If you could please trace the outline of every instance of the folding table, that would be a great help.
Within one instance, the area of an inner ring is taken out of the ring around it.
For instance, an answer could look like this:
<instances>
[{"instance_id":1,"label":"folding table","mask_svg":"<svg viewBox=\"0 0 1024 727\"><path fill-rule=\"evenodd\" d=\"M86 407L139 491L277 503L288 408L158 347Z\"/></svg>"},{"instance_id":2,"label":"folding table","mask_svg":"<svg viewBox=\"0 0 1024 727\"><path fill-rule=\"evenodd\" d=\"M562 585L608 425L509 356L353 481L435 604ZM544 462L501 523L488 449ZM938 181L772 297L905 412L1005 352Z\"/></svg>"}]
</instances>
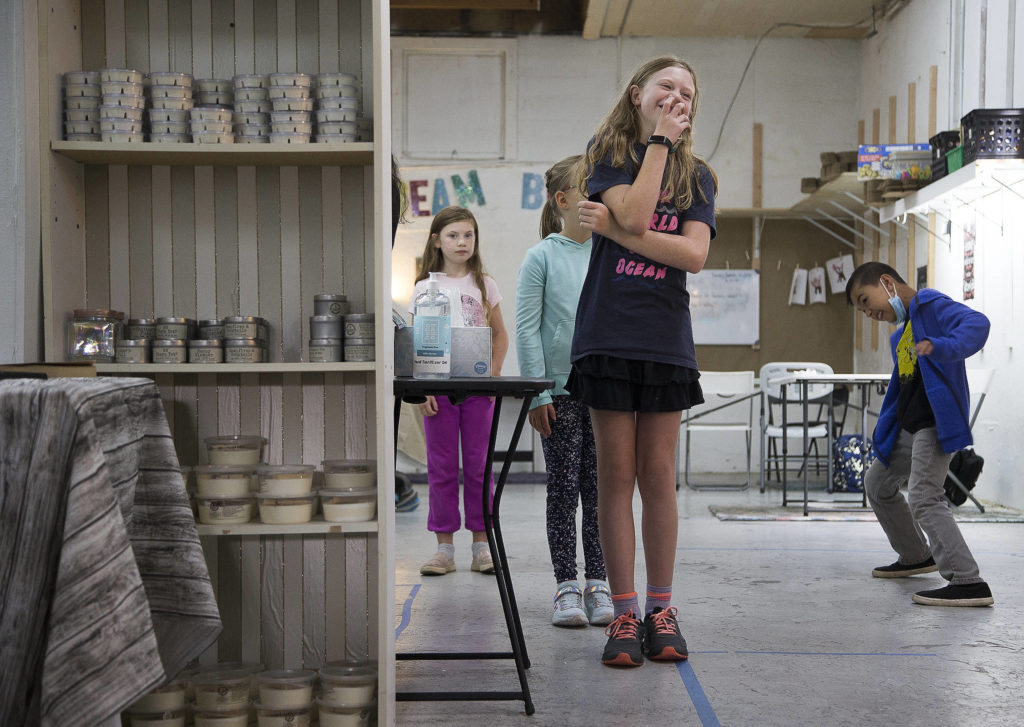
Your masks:
<instances>
[{"instance_id":1,"label":"folding table","mask_svg":"<svg viewBox=\"0 0 1024 727\"><path fill-rule=\"evenodd\" d=\"M503 611L510 638L511 652L396 652L396 660L444 660L511 659L515 661L520 687L519 691L396 691L396 701L490 701L523 700L527 716L535 712L525 672L530 665L501 531L499 513L501 497L515 451L533 399L538 394L555 386L553 380L517 377L423 379L397 376L394 380L395 406L394 411L395 429L397 433L403 398L414 399L430 396L447 396L456 404L471 396L494 396L495 402L484 472L484 482L490 482L502 400L506 396L523 399L521 408L491 500L488 487L483 487L483 511L487 540L494 560L495 572Z\"/></svg>"},{"instance_id":2,"label":"folding table","mask_svg":"<svg viewBox=\"0 0 1024 727\"><path fill-rule=\"evenodd\" d=\"M861 392L861 431L862 441L866 443L867 409L870 387L873 385L882 388L890 382L892 374L826 374L794 371L790 374L772 379L773 385L779 385L782 401L782 430L786 432L787 422L787 386L796 384L801 387L803 412L803 516L809 515L807 452L808 444L808 384L815 383L857 386ZM788 453L788 437L783 437L783 464L782 473L783 495L783 506L787 506L787 473L786 460ZM862 488L861 508L867 508L866 489ZM862 459L866 466L866 445L862 450ZM831 431L829 434L831 446Z\"/></svg>"}]
</instances>

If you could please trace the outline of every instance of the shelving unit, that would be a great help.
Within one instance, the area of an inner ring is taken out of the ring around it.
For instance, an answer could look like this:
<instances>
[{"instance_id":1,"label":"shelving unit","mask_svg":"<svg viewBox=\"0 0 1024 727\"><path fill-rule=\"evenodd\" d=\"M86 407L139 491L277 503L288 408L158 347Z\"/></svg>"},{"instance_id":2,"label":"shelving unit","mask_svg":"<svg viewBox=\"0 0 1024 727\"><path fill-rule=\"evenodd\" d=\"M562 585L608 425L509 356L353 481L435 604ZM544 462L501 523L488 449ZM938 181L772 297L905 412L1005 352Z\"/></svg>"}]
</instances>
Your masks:
<instances>
[{"instance_id":1,"label":"shelving unit","mask_svg":"<svg viewBox=\"0 0 1024 727\"><path fill-rule=\"evenodd\" d=\"M908 214L923 214L936 209L946 212L953 207L971 204L984 197L1010 189L1024 200L1021 187L1024 182L1024 159L978 159L917 191L879 210L880 220L886 222L900 218Z\"/></svg>"},{"instance_id":2,"label":"shelving unit","mask_svg":"<svg viewBox=\"0 0 1024 727\"><path fill-rule=\"evenodd\" d=\"M226 527L198 527L225 630L200 662L234 661L261 662L268 668L318 666L327 661L352 657L375 659L379 666L378 725L394 725L394 536L392 420L393 342L390 325L390 58L389 7L381 0L320 1L198 0L171 2L57 0L35 4L40 48L38 79L41 134L48 138L40 160L44 340L46 360L63 359L63 326L75 307L114 308L134 317L260 315L270 320L270 364L98 364L98 374L152 376L160 389L179 460L184 466L205 462L203 438L220 433L260 433L267 439L266 462L317 463L326 458L375 458L378 464L378 513L376 522L274 526L258 523ZM237 73L352 71L361 79L364 115L374 117L374 141L341 145L241 145L69 143L63 139L62 72L103 68L188 72L199 78L228 78ZM301 364L315 293L346 293L355 312L376 312L375 363Z\"/></svg>"}]
</instances>

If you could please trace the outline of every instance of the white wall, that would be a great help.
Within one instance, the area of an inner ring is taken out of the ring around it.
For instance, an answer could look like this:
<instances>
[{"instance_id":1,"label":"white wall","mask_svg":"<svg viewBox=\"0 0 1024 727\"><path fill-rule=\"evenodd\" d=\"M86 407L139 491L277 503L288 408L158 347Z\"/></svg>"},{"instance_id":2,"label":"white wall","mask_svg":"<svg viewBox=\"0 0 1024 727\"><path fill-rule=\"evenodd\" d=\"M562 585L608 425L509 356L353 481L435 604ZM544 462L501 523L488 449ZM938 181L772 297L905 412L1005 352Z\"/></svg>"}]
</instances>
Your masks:
<instances>
[{"instance_id":1,"label":"white wall","mask_svg":"<svg viewBox=\"0 0 1024 727\"><path fill-rule=\"evenodd\" d=\"M960 117L976 108L1024 107L1024 9L1014 0L987 0L980 2L953 0L914 0L888 23L880 24L878 36L865 41L860 75L862 92L858 116L870 122L873 108L881 108L883 141L887 132L888 96L898 96L897 131L906 135L907 83L917 81L915 141L927 140L928 66L938 66L937 131L959 127ZM1014 192L1003 189L975 204L958 206L945 212L951 220L948 234L946 220L936 214L934 287L963 302L963 229L973 225L977 233L974 267L976 298L964 302L990 317L992 328L986 347L967 362L968 368L991 368L996 371L974 431L976 448L986 461L978 493L981 498L1017 507L1024 507L1024 490L1017 486L1020 442L1024 439L1024 390L1018 385L1024 375L1024 296L1011 282L1024 279L1024 255L1019 232L1024 225L1023 184L1018 184ZM854 354L857 371L889 370L892 364L883 336L877 351L867 348ZM927 264L928 233L917 227L915 266ZM906 268L906 232L901 232L897 245L898 270L915 274Z\"/></svg>"},{"instance_id":2,"label":"white wall","mask_svg":"<svg viewBox=\"0 0 1024 727\"><path fill-rule=\"evenodd\" d=\"M38 358L41 324L39 320L39 275L38 210L35 177L25 163L33 148L27 135L26 112L35 96L34 89L26 89L25 60L34 58L34 34L25 31L34 30L34 23L24 24L25 14L21 2L0 2L0 69L5 69L0 74L0 128L5 130L0 136L0 261L0 362L18 362Z\"/></svg>"}]
</instances>

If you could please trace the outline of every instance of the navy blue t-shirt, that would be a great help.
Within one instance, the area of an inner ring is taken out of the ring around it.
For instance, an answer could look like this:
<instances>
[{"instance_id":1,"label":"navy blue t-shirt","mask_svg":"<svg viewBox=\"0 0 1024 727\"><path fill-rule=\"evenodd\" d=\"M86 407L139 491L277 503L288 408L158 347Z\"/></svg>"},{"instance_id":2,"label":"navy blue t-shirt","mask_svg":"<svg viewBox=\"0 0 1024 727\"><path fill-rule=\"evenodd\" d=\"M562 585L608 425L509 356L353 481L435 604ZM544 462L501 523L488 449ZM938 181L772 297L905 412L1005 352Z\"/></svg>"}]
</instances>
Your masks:
<instances>
[{"instance_id":1,"label":"navy blue t-shirt","mask_svg":"<svg viewBox=\"0 0 1024 727\"><path fill-rule=\"evenodd\" d=\"M589 267L579 301L571 357L574 362L587 355L607 355L630 359L660 362L696 369L697 365L694 348L685 271L656 262L623 247L611 239L595 233ZM698 164L691 207L680 212L663 192L648 229L666 233L680 234L685 221L694 220L706 223L710 228L712 240L716 234L714 211L714 184L710 171ZM613 167L607 158L596 165L586 182L590 199L599 201L601 192L615 186L633 183L640 167L627 158L626 167ZM636 150L641 163L647 147L638 143Z\"/></svg>"}]
</instances>

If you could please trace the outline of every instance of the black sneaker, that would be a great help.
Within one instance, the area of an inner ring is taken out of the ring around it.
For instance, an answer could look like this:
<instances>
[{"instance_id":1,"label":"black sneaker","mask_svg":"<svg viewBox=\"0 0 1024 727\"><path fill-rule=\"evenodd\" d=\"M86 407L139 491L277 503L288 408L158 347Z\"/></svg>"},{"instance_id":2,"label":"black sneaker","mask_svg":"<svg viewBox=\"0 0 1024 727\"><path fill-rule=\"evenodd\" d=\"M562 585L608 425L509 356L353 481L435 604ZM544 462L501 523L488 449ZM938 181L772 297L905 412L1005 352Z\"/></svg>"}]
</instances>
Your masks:
<instances>
[{"instance_id":1,"label":"black sneaker","mask_svg":"<svg viewBox=\"0 0 1024 727\"><path fill-rule=\"evenodd\" d=\"M644 649L651 660L679 661L688 659L688 652L685 640L682 636L677 621L677 609L672 607L667 610L657 607L644 620Z\"/></svg>"},{"instance_id":2,"label":"black sneaker","mask_svg":"<svg viewBox=\"0 0 1024 727\"><path fill-rule=\"evenodd\" d=\"M878 578L899 578L937 571L937 566L931 556L928 559L916 564L903 564L898 561L890 565L875 568L872 572L872 576Z\"/></svg>"},{"instance_id":3,"label":"black sneaker","mask_svg":"<svg viewBox=\"0 0 1024 727\"><path fill-rule=\"evenodd\" d=\"M419 502L419 498L418 493L414 490L408 477L403 473L396 473L395 480L395 507L397 512L406 512L415 510L418 506Z\"/></svg>"},{"instance_id":4,"label":"black sneaker","mask_svg":"<svg viewBox=\"0 0 1024 727\"><path fill-rule=\"evenodd\" d=\"M942 588L918 592L914 594L912 598L914 602L924 605L956 607L978 607L992 605L994 601L989 586L984 582L968 584L950 584Z\"/></svg>"},{"instance_id":5,"label":"black sneaker","mask_svg":"<svg viewBox=\"0 0 1024 727\"><path fill-rule=\"evenodd\" d=\"M633 616L632 609L616 618L606 627L605 632L609 637L602 656L602 663L612 666L635 667L644 665L641 634L644 624Z\"/></svg>"}]
</instances>

